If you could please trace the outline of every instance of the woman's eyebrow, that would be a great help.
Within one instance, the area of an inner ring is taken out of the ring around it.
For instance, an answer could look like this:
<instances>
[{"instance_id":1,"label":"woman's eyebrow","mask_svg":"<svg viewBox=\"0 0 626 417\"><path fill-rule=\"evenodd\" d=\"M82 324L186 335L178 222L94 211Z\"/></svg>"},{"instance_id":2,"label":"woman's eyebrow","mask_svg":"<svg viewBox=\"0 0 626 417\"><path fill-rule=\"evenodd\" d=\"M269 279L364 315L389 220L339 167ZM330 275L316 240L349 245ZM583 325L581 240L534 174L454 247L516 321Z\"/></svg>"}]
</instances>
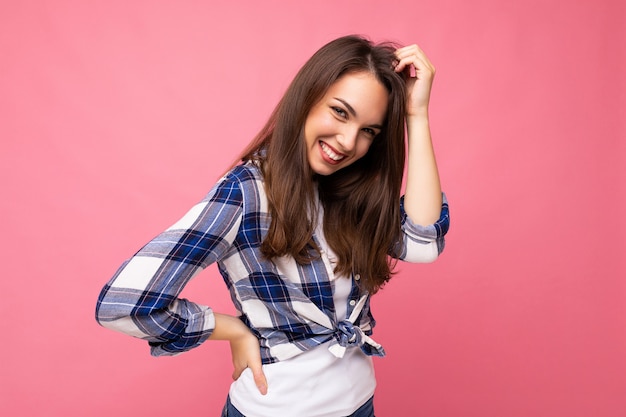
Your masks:
<instances>
[{"instance_id":1,"label":"woman's eyebrow","mask_svg":"<svg viewBox=\"0 0 626 417\"><path fill-rule=\"evenodd\" d=\"M341 102L354 117L358 116L357 115L356 112L352 106L349 103L342 99L337 97L335 97L333 98Z\"/></svg>"},{"instance_id":2,"label":"woman's eyebrow","mask_svg":"<svg viewBox=\"0 0 626 417\"><path fill-rule=\"evenodd\" d=\"M349 103L342 99L337 97L332 97L336 100L342 103L352 115L353 117L357 117L357 113L354 109ZM382 125L376 124L374 124L369 127L380 129L382 129Z\"/></svg>"}]
</instances>

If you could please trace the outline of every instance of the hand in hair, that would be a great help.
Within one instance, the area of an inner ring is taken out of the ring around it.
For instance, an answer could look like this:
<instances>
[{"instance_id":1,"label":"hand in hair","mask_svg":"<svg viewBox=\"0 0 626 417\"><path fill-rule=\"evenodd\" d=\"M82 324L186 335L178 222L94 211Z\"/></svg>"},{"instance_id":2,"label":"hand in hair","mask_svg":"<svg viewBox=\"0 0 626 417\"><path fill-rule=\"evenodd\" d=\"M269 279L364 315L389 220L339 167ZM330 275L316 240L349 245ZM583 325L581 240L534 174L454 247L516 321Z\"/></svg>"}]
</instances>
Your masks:
<instances>
[{"instance_id":1,"label":"hand in hair","mask_svg":"<svg viewBox=\"0 0 626 417\"><path fill-rule=\"evenodd\" d=\"M396 55L398 62L395 68L396 72L404 72L407 78L407 91L408 95L407 106L407 116L422 114L427 114L431 89L435 73L435 68L418 45L413 44L396 50Z\"/></svg>"}]
</instances>

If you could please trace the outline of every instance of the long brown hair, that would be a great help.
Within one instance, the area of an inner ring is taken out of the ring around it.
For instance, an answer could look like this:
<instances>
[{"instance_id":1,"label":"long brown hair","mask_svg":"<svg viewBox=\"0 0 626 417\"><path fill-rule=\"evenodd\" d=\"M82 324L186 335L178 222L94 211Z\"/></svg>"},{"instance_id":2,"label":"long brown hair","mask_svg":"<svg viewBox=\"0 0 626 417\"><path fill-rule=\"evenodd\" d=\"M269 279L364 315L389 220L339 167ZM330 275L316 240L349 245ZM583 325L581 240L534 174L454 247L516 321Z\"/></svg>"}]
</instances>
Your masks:
<instances>
[{"instance_id":1,"label":"long brown hair","mask_svg":"<svg viewBox=\"0 0 626 417\"><path fill-rule=\"evenodd\" d=\"M404 121L406 97L404 77L393 70L395 46L390 44L374 44L360 36L346 36L330 42L317 51L300 70L263 128L241 155L241 161L257 160L262 169L271 218L269 230L261 246L262 253L269 259L290 254L300 264L308 263L320 256L319 249L312 237L317 221L315 178L324 213L323 224L326 240L339 259L335 273L348 275L355 273L361 274L360 286L371 293L376 292L392 276L393 262L388 255L400 235L400 220L399 199L405 160ZM373 74L388 91L387 112L382 130L373 141L366 155L349 166L327 176L315 175L309 166L303 133L305 122L310 109L321 99L333 83L346 74L365 71Z\"/></svg>"}]
</instances>

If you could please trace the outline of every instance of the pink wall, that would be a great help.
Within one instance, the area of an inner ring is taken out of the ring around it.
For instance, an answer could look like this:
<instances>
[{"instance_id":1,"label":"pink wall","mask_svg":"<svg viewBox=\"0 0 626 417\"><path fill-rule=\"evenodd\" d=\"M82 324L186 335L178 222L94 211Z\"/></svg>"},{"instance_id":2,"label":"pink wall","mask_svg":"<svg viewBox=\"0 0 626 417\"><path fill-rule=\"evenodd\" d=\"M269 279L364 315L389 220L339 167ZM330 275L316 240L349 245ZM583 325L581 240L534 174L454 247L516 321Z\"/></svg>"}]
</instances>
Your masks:
<instances>
[{"instance_id":1,"label":"pink wall","mask_svg":"<svg viewBox=\"0 0 626 417\"><path fill-rule=\"evenodd\" d=\"M217 415L227 392L231 369L227 345L213 342L177 358L151 358L145 343L99 328L92 317L98 291L122 260L197 202L262 124L299 66L323 43L342 34L364 33L376 40L390 39L421 44L438 68L432 108L432 121L442 178L451 203L453 223L445 255L433 265L401 265L401 272L373 303L379 324L375 339L384 344L389 356L376 362L379 379L376 406L380 416L604 416L626 416L625 168L626 10L622 0L465 1L163 2L4 1L0 5L0 173L3 195L0 206L4 227L2 250L0 407L4 416L78 416ZM210 268L185 291L189 297L231 312L217 270Z\"/></svg>"}]
</instances>

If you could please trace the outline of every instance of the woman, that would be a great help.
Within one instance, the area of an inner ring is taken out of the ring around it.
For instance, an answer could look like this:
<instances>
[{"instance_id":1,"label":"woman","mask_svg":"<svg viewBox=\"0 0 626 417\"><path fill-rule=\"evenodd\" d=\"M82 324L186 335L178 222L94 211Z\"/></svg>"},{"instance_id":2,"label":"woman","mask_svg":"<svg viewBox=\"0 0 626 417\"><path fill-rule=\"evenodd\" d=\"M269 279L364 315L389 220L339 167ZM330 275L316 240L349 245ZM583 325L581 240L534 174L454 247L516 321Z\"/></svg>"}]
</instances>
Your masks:
<instances>
[{"instance_id":1,"label":"woman","mask_svg":"<svg viewBox=\"0 0 626 417\"><path fill-rule=\"evenodd\" d=\"M374 321L369 308L370 297L392 276L393 258L413 262L432 262L442 250L448 226L447 204L443 199L429 130L428 103L435 69L416 45L396 49L389 45L374 45L361 37L347 36L326 44L302 67L262 131L241 155L242 163L233 167L200 202L181 219L125 262L100 294L96 314L100 325L148 340L153 355L173 355L198 346L206 340L229 340L234 368L232 384L223 416L373 416L374 371L370 355L384 355L382 347L371 338ZM194 275L216 261L240 316L236 317L220 314L177 296ZM405 122L408 134L408 165L405 197L399 198L405 159Z\"/></svg>"}]
</instances>

